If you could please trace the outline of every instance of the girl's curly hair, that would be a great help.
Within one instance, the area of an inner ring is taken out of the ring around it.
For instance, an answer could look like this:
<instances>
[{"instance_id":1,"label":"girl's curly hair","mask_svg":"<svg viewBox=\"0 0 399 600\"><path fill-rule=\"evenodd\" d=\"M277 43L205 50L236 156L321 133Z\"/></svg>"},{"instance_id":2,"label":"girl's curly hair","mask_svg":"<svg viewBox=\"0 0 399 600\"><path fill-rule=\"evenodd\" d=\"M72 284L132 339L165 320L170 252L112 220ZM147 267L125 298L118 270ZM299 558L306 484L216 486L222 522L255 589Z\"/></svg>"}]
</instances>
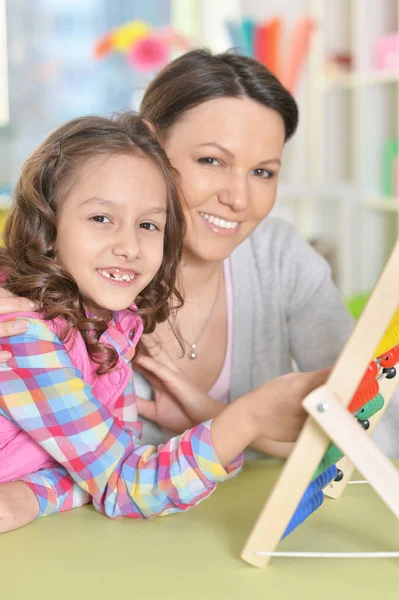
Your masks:
<instances>
[{"instance_id":1,"label":"girl's curly hair","mask_svg":"<svg viewBox=\"0 0 399 600\"><path fill-rule=\"evenodd\" d=\"M167 216L164 241L164 252L162 264L154 278L135 300L144 325L144 333L150 333L154 330L156 323L165 321L173 311L181 307L183 300L176 287L177 272L181 256L184 231L184 216L176 184L175 173L162 147L151 131L147 122L131 111L116 116L112 119L90 116L74 119L55 130L33 153L24 165L15 190L14 203L6 224L4 234L5 247L0 248L0 270L6 278L2 285L15 295L27 297L38 304L39 310L47 321L61 317L67 323L59 335L64 342L76 330L81 333L90 356L99 366L96 373L103 374L113 369L118 361L118 355L114 348L99 343L100 338L107 328L107 319L89 318L84 310L85 299L79 290L76 281L57 262L53 255L57 232L57 215L62 199L73 186L77 175L91 158L101 155L130 155L150 158L162 173L167 189Z\"/></svg>"}]
</instances>

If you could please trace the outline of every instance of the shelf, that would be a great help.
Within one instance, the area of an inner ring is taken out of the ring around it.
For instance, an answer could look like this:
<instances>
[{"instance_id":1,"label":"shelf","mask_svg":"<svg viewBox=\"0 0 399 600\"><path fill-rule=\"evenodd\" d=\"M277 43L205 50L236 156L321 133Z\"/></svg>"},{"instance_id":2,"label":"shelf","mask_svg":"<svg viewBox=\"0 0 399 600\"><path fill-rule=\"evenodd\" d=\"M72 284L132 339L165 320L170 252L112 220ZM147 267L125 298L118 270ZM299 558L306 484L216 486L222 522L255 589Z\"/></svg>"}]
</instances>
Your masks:
<instances>
[{"instance_id":1,"label":"shelf","mask_svg":"<svg viewBox=\"0 0 399 600\"><path fill-rule=\"evenodd\" d=\"M379 197L366 197L361 202L362 206L371 210L383 212L390 212L394 213L399 214L399 198Z\"/></svg>"},{"instance_id":2,"label":"shelf","mask_svg":"<svg viewBox=\"0 0 399 600\"><path fill-rule=\"evenodd\" d=\"M393 69L391 70L387 70L364 72L336 74L338 76L325 78L322 84L322 87L327 90L337 88L350 89L354 88L385 84L388 83L399 83L399 69Z\"/></svg>"}]
</instances>

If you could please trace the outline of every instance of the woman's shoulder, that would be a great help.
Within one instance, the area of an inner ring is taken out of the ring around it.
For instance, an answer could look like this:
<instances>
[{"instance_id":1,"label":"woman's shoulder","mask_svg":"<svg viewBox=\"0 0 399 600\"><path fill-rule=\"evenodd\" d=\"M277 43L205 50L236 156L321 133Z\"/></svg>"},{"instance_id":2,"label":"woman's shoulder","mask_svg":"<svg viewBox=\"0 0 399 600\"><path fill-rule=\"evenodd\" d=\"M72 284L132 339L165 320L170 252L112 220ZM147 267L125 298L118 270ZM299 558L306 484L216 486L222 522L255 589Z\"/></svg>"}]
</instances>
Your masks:
<instances>
[{"instance_id":1,"label":"woman's shoulder","mask_svg":"<svg viewBox=\"0 0 399 600\"><path fill-rule=\"evenodd\" d=\"M307 286L317 287L331 278L331 270L329 265L326 261L300 234L294 226L281 218L273 217L267 217L240 246L236 248L231 257L232 272L237 280L250 280L252 286L254 280L258 280L262 287L267 286L268 289L282 289L290 291Z\"/></svg>"}]
</instances>

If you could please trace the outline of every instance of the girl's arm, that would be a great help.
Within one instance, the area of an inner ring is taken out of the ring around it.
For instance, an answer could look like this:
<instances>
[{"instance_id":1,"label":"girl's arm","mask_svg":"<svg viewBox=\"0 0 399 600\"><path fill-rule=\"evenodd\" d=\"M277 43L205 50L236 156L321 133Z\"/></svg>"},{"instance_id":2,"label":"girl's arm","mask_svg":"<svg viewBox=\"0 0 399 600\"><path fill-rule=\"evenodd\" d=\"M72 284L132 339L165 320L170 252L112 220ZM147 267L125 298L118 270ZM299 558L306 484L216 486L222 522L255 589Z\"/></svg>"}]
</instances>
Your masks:
<instances>
[{"instance_id":1,"label":"girl's arm","mask_svg":"<svg viewBox=\"0 0 399 600\"><path fill-rule=\"evenodd\" d=\"M36 496L37 500L38 508L34 518L51 515L56 512L63 512L77 508L92 502L92 497L75 482L63 466L40 470L36 472L19 478L19 481L24 482Z\"/></svg>"},{"instance_id":2,"label":"girl's arm","mask_svg":"<svg viewBox=\"0 0 399 600\"><path fill-rule=\"evenodd\" d=\"M237 411L236 439L226 443L231 418L218 424L212 440L210 421L198 426L158 448L147 446L141 447L98 400L93 396L91 386L85 384L80 373L72 364L60 340L41 322L30 319L30 327L26 333L7 339L1 339L0 344L14 356L8 363L8 369L1 372L0 387L0 414L16 423L63 466L80 488L90 495L96 508L110 516L152 517L157 515L188 509L210 494L218 481L222 481L236 474L243 464L240 452L256 433L258 424L248 411ZM31 483L41 505L41 515L46 510L47 492L40 484Z\"/></svg>"},{"instance_id":3,"label":"girl's arm","mask_svg":"<svg viewBox=\"0 0 399 600\"><path fill-rule=\"evenodd\" d=\"M63 467L45 469L17 480L0 484L0 534L25 526L40 516L46 516L55 512L60 512L80 507L91 502L91 497L77 485ZM36 494L40 489L40 495Z\"/></svg>"}]
</instances>

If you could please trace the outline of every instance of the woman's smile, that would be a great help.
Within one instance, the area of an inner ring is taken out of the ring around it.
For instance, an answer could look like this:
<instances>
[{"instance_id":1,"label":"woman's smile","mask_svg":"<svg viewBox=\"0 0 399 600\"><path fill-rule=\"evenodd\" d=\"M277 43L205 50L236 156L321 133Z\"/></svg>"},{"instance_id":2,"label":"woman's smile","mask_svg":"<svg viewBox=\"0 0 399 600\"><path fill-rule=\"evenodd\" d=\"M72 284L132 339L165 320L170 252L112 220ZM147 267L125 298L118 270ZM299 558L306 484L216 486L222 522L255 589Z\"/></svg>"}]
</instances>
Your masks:
<instances>
[{"instance_id":1,"label":"woman's smile","mask_svg":"<svg viewBox=\"0 0 399 600\"><path fill-rule=\"evenodd\" d=\"M206 227L213 232L217 234L224 235L234 235L239 230L240 224L238 221L234 221L225 219L221 217L216 216L210 213L200 212L199 214Z\"/></svg>"}]
</instances>

